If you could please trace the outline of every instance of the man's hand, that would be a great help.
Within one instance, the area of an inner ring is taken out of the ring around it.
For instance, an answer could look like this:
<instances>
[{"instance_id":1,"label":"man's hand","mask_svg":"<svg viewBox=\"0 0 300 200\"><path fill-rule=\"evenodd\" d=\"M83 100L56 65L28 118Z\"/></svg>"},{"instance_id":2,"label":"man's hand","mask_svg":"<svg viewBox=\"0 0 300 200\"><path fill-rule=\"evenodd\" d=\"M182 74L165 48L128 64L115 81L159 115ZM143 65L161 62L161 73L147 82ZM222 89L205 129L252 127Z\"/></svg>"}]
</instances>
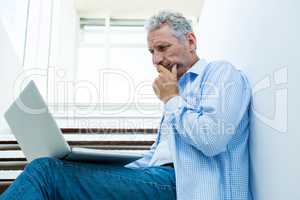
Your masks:
<instances>
[{"instance_id":1,"label":"man's hand","mask_svg":"<svg viewBox=\"0 0 300 200\"><path fill-rule=\"evenodd\" d=\"M155 93L158 97L161 100L165 103L171 98L174 96L178 96L179 94L177 84L177 64L173 65L171 72L161 65L158 65L157 68L158 73L159 71L159 76L154 80L153 84L153 88Z\"/></svg>"}]
</instances>

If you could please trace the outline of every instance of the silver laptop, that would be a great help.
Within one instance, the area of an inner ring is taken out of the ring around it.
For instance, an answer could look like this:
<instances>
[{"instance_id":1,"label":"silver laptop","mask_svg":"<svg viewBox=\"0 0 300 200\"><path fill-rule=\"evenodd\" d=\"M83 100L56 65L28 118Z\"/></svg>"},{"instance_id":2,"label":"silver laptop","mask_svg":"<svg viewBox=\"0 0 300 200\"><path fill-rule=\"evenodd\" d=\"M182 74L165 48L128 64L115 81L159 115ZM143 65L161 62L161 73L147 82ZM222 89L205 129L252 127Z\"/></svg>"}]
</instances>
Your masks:
<instances>
[{"instance_id":1,"label":"silver laptop","mask_svg":"<svg viewBox=\"0 0 300 200\"><path fill-rule=\"evenodd\" d=\"M30 81L29 83L5 113L5 118L17 140L24 154L28 161L41 157L55 157L61 159L80 161L86 161L108 163L115 163L126 164L142 157L143 154L127 152L91 149L85 148L73 148L68 145L64 138L60 129L57 125L39 91L34 82L35 81Z\"/></svg>"}]
</instances>

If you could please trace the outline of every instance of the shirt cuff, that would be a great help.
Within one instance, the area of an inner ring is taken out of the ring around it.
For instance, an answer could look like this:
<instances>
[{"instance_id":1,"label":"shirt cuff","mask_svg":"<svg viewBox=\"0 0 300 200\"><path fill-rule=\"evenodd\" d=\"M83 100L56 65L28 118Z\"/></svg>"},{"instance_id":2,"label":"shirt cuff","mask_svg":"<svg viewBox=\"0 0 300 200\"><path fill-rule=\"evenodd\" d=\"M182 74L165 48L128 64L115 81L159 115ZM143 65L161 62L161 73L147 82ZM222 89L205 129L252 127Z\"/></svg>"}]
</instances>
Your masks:
<instances>
[{"instance_id":1,"label":"shirt cuff","mask_svg":"<svg viewBox=\"0 0 300 200\"><path fill-rule=\"evenodd\" d=\"M171 98L165 103L164 108L164 114L165 116L169 116L173 114L176 114L185 104L185 103L184 99L180 96L175 96Z\"/></svg>"}]
</instances>

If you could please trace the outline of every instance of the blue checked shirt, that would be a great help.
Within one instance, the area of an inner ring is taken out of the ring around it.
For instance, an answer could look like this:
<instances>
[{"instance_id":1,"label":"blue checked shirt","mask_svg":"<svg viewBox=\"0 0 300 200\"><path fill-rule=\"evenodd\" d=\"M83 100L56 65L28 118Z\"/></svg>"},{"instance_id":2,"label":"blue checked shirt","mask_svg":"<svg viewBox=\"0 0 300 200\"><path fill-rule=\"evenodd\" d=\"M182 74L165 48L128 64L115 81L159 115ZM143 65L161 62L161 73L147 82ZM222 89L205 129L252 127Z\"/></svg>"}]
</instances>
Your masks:
<instances>
[{"instance_id":1,"label":"blue checked shirt","mask_svg":"<svg viewBox=\"0 0 300 200\"><path fill-rule=\"evenodd\" d=\"M157 139L151 147L150 151L142 158L125 166L128 167L142 167L151 166L150 162L159 143L162 132L168 135L169 147L174 165L176 177L176 185L177 199L184 200L245 200L252 199L250 191L249 176L249 151L248 147L249 127L249 107L251 94L251 90L248 82L244 74L240 71L234 68L230 63L222 61L211 62L209 63L201 59L196 63L182 76L178 82L180 96L173 97L164 105L164 113L160 127L169 127L158 129ZM161 125L165 122L165 126Z\"/></svg>"}]
</instances>

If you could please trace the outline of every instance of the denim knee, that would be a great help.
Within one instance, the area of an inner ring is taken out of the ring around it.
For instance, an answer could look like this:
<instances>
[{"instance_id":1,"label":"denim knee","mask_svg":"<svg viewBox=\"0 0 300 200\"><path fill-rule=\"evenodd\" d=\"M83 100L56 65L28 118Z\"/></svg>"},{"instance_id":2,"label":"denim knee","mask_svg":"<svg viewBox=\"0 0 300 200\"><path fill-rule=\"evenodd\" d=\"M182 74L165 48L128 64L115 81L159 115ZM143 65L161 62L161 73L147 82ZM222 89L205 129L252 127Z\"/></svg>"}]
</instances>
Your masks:
<instances>
[{"instance_id":1,"label":"denim knee","mask_svg":"<svg viewBox=\"0 0 300 200\"><path fill-rule=\"evenodd\" d=\"M42 171L54 170L55 169L60 168L58 167L62 166L62 161L56 158L48 157L43 157L35 159L28 164L25 169L27 171L35 170L39 170L42 169Z\"/></svg>"}]
</instances>

